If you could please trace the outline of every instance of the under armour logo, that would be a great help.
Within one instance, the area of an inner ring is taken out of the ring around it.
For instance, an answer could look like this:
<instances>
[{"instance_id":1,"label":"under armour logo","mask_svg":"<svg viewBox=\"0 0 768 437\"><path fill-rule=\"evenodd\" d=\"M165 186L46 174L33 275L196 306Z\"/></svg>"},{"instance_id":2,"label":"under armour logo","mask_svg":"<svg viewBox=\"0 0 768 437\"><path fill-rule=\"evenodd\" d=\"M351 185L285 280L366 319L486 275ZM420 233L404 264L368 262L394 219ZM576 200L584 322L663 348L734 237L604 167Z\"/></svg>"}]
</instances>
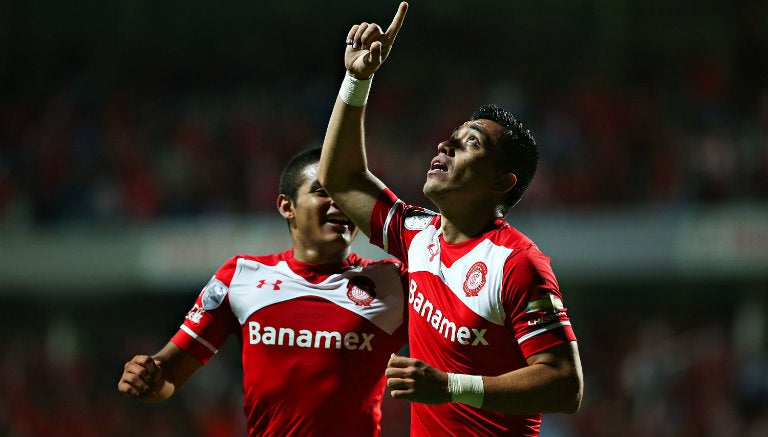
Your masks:
<instances>
[{"instance_id":1,"label":"under armour logo","mask_svg":"<svg viewBox=\"0 0 768 437\"><path fill-rule=\"evenodd\" d=\"M279 286L282 282L282 281L278 279L273 283L269 283L265 281L267 280L261 279L256 286L257 288L261 288L266 284L268 284L272 286L274 291L275 290L279 290L281 286Z\"/></svg>"},{"instance_id":2,"label":"under armour logo","mask_svg":"<svg viewBox=\"0 0 768 437\"><path fill-rule=\"evenodd\" d=\"M427 248L430 254L429 262L432 262L436 256L440 253L439 247L438 247L434 244L428 244Z\"/></svg>"}]
</instances>

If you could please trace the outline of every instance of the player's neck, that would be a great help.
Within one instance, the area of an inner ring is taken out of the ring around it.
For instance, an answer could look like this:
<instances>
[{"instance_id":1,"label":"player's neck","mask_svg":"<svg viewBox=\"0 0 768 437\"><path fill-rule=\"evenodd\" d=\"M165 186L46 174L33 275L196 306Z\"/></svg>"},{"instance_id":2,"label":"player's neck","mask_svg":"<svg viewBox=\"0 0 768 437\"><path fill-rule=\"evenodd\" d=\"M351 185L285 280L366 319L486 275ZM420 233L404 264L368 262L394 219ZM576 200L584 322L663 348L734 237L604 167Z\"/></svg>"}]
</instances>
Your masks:
<instances>
[{"instance_id":1,"label":"player's neck","mask_svg":"<svg viewBox=\"0 0 768 437\"><path fill-rule=\"evenodd\" d=\"M473 197L466 196L458 202L455 198L445 200L438 205L441 216L441 227L444 241L451 243L460 243L478 236L490 228L498 217L495 206L495 199L491 198Z\"/></svg>"},{"instance_id":2,"label":"player's neck","mask_svg":"<svg viewBox=\"0 0 768 437\"><path fill-rule=\"evenodd\" d=\"M294 245L293 250L293 257L298 261L310 264L323 265L331 265L344 263L348 257L350 252L350 248L340 251L335 249L331 250L322 250L322 248L310 247L305 247Z\"/></svg>"},{"instance_id":3,"label":"player's neck","mask_svg":"<svg viewBox=\"0 0 768 437\"><path fill-rule=\"evenodd\" d=\"M444 241L448 243L459 243L467 241L480 235L489 229L493 224L497 218L496 214L484 215L480 215L474 214L470 215L464 214L459 216L451 215L447 216L443 214L441 220L441 229Z\"/></svg>"}]
</instances>

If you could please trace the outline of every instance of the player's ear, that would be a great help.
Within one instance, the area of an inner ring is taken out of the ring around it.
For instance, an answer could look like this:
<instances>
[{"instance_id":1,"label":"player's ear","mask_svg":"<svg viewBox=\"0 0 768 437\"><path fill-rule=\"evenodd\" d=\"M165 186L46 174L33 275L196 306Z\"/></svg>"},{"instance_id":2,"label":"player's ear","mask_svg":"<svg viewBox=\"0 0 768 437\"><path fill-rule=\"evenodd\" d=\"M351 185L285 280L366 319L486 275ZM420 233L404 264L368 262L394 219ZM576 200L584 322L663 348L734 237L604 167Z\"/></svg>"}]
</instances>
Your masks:
<instances>
[{"instance_id":1,"label":"player's ear","mask_svg":"<svg viewBox=\"0 0 768 437\"><path fill-rule=\"evenodd\" d=\"M284 194L279 194L276 203L278 211L285 219L290 220L294 219L295 217L293 202L290 197Z\"/></svg>"},{"instance_id":2,"label":"player's ear","mask_svg":"<svg viewBox=\"0 0 768 437\"><path fill-rule=\"evenodd\" d=\"M493 190L506 193L513 188L516 184L517 178L514 173L508 172L510 173L501 173L493 183Z\"/></svg>"}]
</instances>

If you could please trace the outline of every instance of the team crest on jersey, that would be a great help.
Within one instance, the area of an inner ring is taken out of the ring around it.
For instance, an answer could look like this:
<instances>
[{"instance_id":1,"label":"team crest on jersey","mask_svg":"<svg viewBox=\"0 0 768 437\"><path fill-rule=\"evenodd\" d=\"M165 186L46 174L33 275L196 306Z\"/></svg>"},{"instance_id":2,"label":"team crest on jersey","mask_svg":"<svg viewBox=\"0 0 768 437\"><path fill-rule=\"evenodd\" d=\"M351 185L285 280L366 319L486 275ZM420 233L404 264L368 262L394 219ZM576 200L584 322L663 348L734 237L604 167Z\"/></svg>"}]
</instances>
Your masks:
<instances>
[{"instance_id":1,"label":"team crest on jersey","mask_svg":"<svg viewBox=\"0 0 768 437\"><path fill-rule=\"evenodd\" d=\"M369 278L365 276L356 276L349 279L347 286L348 290L347 293L347 297L358 306L370 306L376 295L374 282Z\"/></svg>"},{"instance_id":2,"label":"team crest on jersey","mask_svg":"<svg viewBox=\"0 0 768 437\"><path fill-rule=\"evenodd\" d=\"M477 296L486 283L488 269L485 263L480 260L471 266L468 271L463 285L463 289L467 297Z\"/></svg>"},{"instance_id":3,"label":"team crest on jersey","mask_svg":"<svg viewBox=\"0 0 768 437\"><path fill-rule=\"evenodd\" d=\"M202 302L204 310L212 310L218 308L223 301L228 291L228 287L218 279L212 278L203 290Z\"/></svg>"}]
</instances>

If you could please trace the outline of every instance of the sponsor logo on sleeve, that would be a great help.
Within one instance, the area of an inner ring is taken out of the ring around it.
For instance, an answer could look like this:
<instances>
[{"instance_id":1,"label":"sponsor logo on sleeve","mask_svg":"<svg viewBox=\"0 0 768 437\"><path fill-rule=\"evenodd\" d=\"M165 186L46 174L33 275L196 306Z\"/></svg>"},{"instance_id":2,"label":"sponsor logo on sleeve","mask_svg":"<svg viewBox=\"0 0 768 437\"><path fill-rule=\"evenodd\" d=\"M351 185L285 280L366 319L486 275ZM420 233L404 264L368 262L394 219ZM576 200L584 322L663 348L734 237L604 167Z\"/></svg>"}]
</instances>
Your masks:
<instances>
[{"instance_id":1,"label":"sponsor logo on sleeve","mask_svg":"<svg viewBox=\"0 0 768 437\"><path fill-rule=\"evenodd\" d=\"M191 321L192 323L199 324L205 311L203 308L195 304L191 310L187 314L185 318Z\"/></svg>"}]
</instances>

